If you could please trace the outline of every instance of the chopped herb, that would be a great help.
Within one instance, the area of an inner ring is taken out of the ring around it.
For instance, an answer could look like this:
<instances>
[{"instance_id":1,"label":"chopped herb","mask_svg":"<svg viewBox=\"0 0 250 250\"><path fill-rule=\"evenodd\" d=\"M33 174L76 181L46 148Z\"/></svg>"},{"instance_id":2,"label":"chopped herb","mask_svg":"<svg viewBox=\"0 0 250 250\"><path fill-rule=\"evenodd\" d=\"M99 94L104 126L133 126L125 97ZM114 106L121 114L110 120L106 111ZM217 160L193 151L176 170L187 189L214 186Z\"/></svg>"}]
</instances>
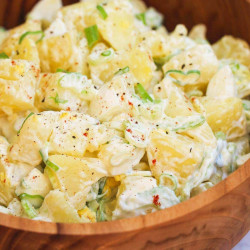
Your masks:
<instances>
[{"instance_id":1,"label":"chopped herb","mask_svg":"<svg viewBox=\"0 0 250 250\"><path fill-rule=\"evenodd\" d=\"M68 71L60 68L59 67L56 71L56 73L60 72L67 73L72 73Z\"/></svg>"},{"instance_id":2,"label":"chopped herb","mask_svg":"<svg viewBox=\"0 0 250 250\"><path fill-rule=\"evenodd\" d=\"M250 101L248 100L242 100L242 104L244 109L245 110L249 111L250 109Z\"/></svg>"},{"instance_id":3,"label":"chopped herb","mask_svg":"<svg viewBox=\"0 0 250 250\"><path fill-rule=\"evenodd\" d=\"M193 129L200 126L204 124L206 120L204 116L200 116L200 117L193 121L188 122L179 127L175 127L173 130L173 131L178 132L184 131L189 129Z\"/></svg>"},{"instance_id":4,"label":"chopped herb","mask_svg":"<svg viewBox=\"0 0 250 250\"><path fill-rule=\"evenodd\" d=\"M141 98L143 101L148 101L153 102L153 101L152 97L151 97L140 83L137 83L135 87L135 91L137 95L138 94Z\"/></svg>"},{"instance_id":5,"label":"chopped herb","mask_svg":"<svg viewBox=\"0 0 250 250\"><path fill-rule=\"evenodd\" d=\"M124 68L118 70L114 75L121 75L126 73L130 71L130 69L128 66Z\"/></svg>"},{"instance_id":6,"label":"chopped herb","mask_svg":"<svg viewBox=\"0 0 250 250\"><path fill-rule=\"evenodd\" d=\"M170 77L173 82L181 86L185 86L186 84L190 84L194 83L200 78L200 74L201 74L199 70L190 70L186 72L179 70L171 69L173 70L168 70L165 74L165 76ZM173 73L176 74L178 74L186 76L193 74L197 75L197 78L192 82L181 82L181 81L174 78L169 75Z\"/></svg>"},{"instance_id":7,"label":"chopped herb","mask_svg":"<svg viewBox=\"0 0 250 250\"><path fill-rule=\"evenodd\" d=\"M47 159L46 165L56 172L57 171L60 169L57 165L48 160Z\"/></svg>"},{"instance_id":8,"label":"chopped herb","mask_svg":"<svg viewBox=\"0 0 250 250\"><path fill-rule=\"evenodd\" d=\"M64 104L68 102L68 100L65 100L59 99L59 96L57 92L55 97L49 97L49 98L54 100L55 103L60 104Z\"/></svg>"},{"instance_id":9,"label":"chopped herb","mask_svg":"<svg viewBox=\"0 0 250 250\"><path fill-rule=\"evenodd\" d=\"M142 23L146 26L147 25L146 21L146 17L145 13L139 13L141 14L137 14L136 17L138 20L142 21Z\"/></svg>"},{"instance_id":10,"label":"chopped herb","mask_svg":"<svg viewBox=\"0 0 250 250\"><path fill-rule=\"evenodd\" d=\"M111 53L111 50L107 50L103 52L102 51L101 55L106 57L111 55L112 51Z\"/></svg>"},{"instance_id":11,"label":"chopped herb","mask_svg":"<svg viewBox=\"0 0 250 250\"><path fill-rule=\"evenodd\" d=\"M39 199L44 200L44 197L40 195L32 195L25 193L21 193L23 194L19 195L19 197L21 200L24 199L28 198L31 199Z\"/></svg>"},{"instance_id":12,"label":"chopped herb","mask_svg":"<svg viewBox=\"0 0 250 250\"><path fill-rule=\"evenodd\" d=\"M163 57L155 57L153 58L155 63L160 66L164 65L165 63L169 61L174 57L181 53L183 50L177 49L179 50L177 50L171 54L167 56Z\"/></svg>"},{"instance_id":13,"label":"chopped herb","mask_svg":"<svg viewBox=\"0 0 250 250\"><path fill-rule=\"evenodd\" d=\"M24 199L22 199L21 202L21 204L25 212L28 216L28 217L32 219L36 217L38 214L37 210L36 210L28 200Z\"/></svg>"},{"instance_id":14,"label":"chopped herb","mask_svg":"<svg viewBox=\"0 0 250 250\"><path fill-rule=\"evenodd\" d=\"M23 129L24 124L28 119L30 117L35 114L32 112L25 118L25 119L21 127L17 133L17 135L19 135L21 131L22 127Z\"/></svg>"},{"instance_id":15,"label":"chopped herb","mask_svg":"<svg viewBox=\"0 0 250 250\"><path fill-rule=\"evenodd\" d=\"M169 187L174 191L176 190L178 181L176 177L172 174L164 173L160 175L159 182L160 186L171 186ZM167 181L168 180L172 181L171 182L171 184L169 185Z\"/></svg>"},{"instance_id":16,"label":"chopped herb","mask_svg":"<svg viewBox=\"0 0 250 250\"><path fill-rule=\"evenodd\" d=\"M8 59L9 57L6 53L2 52L1 54L0 52L0 59Z\"/></svg>"},{"instance_id":17,"label":"chopped herb","mask_svg":"<svg viewBox=\"0 0 250 250\"><path fill-rule=\"evenodd\" d=\"M40 40L39 38L36 42L37 43L41 42L45 35L43 31L39 30L41 31L28 31L21 35L20 39L19 40L19 44L21 44L25 37L29 35L37 35L41 34Z\"/></svg>"},{"instance_id":18,"label":"chopped herb","mask_svg":"<svg viewBox=\"0 0 250 250\"><path fill-rule=\"evenodd\" d=\"M226 136L225 133L224 133L221 131L215 133L215 138L216 136L217 140L219 139L226 140Z\"/></svg>"},{"instance_id":19,"label":"chopped herb","mask_svg":"<svg viewBox=\"0 0 250 250\"><path fill-rule=\"evenodd\" d=\"M96 7L99 12L100 15L104 20L107 19L108 15L103 6L101 5L97 5L97 7Z\"/></svg>"},{"instance_id":20,"label":"chopped herb","mask_svg":"<svg viewBox=\"0 0 250 250\"><path fill-rule=\"evenodd\" d=\"M91 48L98 42L99 38L99 34L97 25L92 25L94 26L91 26L87 28L86 27L84 31L88 42L88 46Z\"/></svg>"}]
</instances>

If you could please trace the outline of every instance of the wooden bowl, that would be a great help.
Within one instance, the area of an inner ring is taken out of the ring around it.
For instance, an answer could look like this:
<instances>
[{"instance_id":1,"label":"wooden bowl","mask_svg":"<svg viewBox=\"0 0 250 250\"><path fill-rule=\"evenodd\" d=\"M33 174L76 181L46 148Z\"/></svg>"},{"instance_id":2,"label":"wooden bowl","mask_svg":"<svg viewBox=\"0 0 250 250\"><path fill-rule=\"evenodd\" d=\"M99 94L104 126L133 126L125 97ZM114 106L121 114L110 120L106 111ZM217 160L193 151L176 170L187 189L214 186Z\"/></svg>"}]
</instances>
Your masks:
<instances>
[{"instance_id":1,"label":"wooden bowl","mask_svg":"<svg viewBox=\"0 0 250 250\"><path fill-rule=\"evenodd\" d=\"M230 249L250 230L250 161L249 161L219 184L205 192L189 200L167 209L144 216L116 221L91 224L73 224L51 223L36 221L0 214L0 249L101 249L210 249ZM244 0L164 0L147 0L148 4L157 8L166 15L166 26L171 31L177 23L183 23L189 28L198 23L205 23L208 27L208 37L212 42L225 34L230 34L245 39L250 43L250 0ZM27 12L35 4L36 0L0 0L0 25L10 28L21 22ZM68 3L77 1L63 1Z\"/></svg>"}]
</instances>

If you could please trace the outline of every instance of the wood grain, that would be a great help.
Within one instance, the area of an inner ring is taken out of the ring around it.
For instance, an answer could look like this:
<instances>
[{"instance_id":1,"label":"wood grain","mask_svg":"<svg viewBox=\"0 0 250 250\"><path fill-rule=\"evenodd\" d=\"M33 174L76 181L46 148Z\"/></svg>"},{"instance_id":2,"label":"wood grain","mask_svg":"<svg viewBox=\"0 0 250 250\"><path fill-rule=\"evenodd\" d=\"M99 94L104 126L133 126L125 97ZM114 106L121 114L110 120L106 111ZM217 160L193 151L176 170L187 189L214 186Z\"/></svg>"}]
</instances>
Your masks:
<instances>
[{"instance_id":1,"label":"wood grain","mask_svg":"<svg viewBox=\"0 0 250 250\"><path fill-rule=\"evenodd\" d=\"M0 214L0 250L19 249L116 249L230 249L250 230L250 161L236 171L225 180L209 190L187 201L170 208L145 216L116 221L91 224L66 224L41 222ZM245 0L146 0L148 4L154 6L166 15L166 25L169 30L173 29L177 23L184 23L189 29L195 24L202 22L208 25L208 36L211 41L215 41L224 34L232 34L250 42L250 0ZM22 22L27 12L35 5L36 0L0 0L0 25L10 28ZM77 2L75 1L65 0L64 3Z\"/></svg>"}]
</instances>

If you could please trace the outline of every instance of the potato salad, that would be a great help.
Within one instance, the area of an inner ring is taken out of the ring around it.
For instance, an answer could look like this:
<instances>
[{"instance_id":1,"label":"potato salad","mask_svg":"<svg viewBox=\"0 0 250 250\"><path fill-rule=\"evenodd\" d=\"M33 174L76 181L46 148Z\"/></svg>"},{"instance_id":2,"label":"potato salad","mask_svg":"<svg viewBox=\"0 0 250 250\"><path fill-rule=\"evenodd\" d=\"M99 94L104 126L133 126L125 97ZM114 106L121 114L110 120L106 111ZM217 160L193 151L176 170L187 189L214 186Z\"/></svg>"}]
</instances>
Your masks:
<instances>
[{"instance_id":1,"label":"potato salad","mask_svg":"<svg viewBox=\"0 0 250 250\"><path fill-rule=\"evenodd\" d=\"M163 15L153 8L147 6L140 0L87 0L68 6L62 6L61 0L42 0L31 11L23 24L10 30L0 29L0 212L32 219L52 222L83 223L107 221L148 214L180 203L212 187L225 178L250 158L249 142L250 120L250 48L246 41L226 35L212 45L206 38L206 27L200 23L190 31L181 23L171 32L163 26Z\"/></svg>"}]
</instances>

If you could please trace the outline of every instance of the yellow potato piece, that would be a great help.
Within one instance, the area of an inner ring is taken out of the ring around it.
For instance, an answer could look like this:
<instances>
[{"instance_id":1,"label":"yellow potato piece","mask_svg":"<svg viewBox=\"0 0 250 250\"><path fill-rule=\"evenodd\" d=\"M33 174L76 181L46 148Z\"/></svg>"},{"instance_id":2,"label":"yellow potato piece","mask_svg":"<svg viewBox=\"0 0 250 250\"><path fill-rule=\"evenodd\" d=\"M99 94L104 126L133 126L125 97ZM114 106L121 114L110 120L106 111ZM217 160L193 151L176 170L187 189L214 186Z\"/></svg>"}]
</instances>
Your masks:
<instances>
[{"instance_id":1,"label":"yellow potato piece","mask_svg":"<svg viewBox=\"0 0 250 250\"><path fill-rule=\"evenodd\" d=\"M197 113L192 104L181 88L172 83L170 79L165 78L160 84L160 86L157 85L154 90L154 95L158 98L168 98L168 104L165 110L165 114L171 117L182 116L189 116L197 114ZM199 142L204 143L210 146L215 146L216 140L214 134L209 126L206 121L204 124L196 128L185 131L180 133L190 137L194 139Z\"/></svg>"},{"instance_id":2,"label":"yellow potato piece","mask_svg":"<svg viewBox=\"0 0 250 250\"><path fill-rule=\"evenodd\" d=\"M169 172L175 175L178 179L180 184L183 184L187 178L193 174L196 169L198 169L202 161L203 155L203 148L202 144L196 142L188 137L173 133L166 134L163 130L156 130L151 133L150 137L150 141L147 150L147 154L151 171L154 176L158 178L161 174L165 172Z\"/></svg>"},{"instance_id":3,"label":"yellow potato piece","mask_svg":"<svg viewBox=\"0 0 250 250\"><path fill-rule=\"evenodd\" d=\"M40 31L41 29L41 22L36 20L28 20L23 24L15 28L10 30L8 33L8 35L1 45L0 47L0 51L1 51L5 52L10 58L14 53L15 56L16 51L16 47L18 44L20 38L25 32L32 31ZM34 41L36 41L40 39L41 38L41 34L37 34L39 35L30 35L26 37L28 37Z\"/></svg>"},{"instance_id":4,"label":"yellow potato piece","mask_svg":"<svg viewBox=\"0 0 250 250\"><path fill-rule=\"evenodd\" d=\"M105 20L98 16L96 22L99 30L104 40L111 44L114 49L118 50L122 50L130 48L134 45L136 37L136 32L137 32L135 24L135 19L133 13L133 6L128 1L118 0L110 0L105 7L105 11L107 12L108 16Z\"/></svg>"},{"instance_id":5,"label":"yellow potato piece","mask_svg":"<svg viewBox=\"0 0 250 250\"><path fill-rule=\"evenodd\" d=\"M230 140L235 138L240 137L246 134L246 120L243 108L241 99L237 98L227 98L221 99L209 97L201 97L200 100L204 107L206 112L206 118L208 123L212 129L214 133L218 132L222 132L226 134L228 140Z\"/></svg>"},{"instance_id":6,"label":"yellow potato piece","mask_svg":"<svg viewBox=\"0 0 250 250\"><path fill-rule=\"evenodd\" d=\"M27 37L27 38L24 39L21 44L17 44L15 50L15 54L13 55L12 56L13 59L21 59L30 61L36 64L38 68L39 66L40 68L40 61L38 51L36 45L36 43L31 39Z\"/></svg>"},{"instance_id":7,"label":"yellow potato piece","mask_svg":"<svg viewBox=\"0 0 250 250\"><path fill-rule=\"evenodd\" d=\"M60 36L51 37L43 40L38 46L39 54L41 62L41 68L42 72L55 72L59 68L70 71L72 70L74 72L71 65L70 60L72 56L74 53L73 49L74 45L71 36L68 34L70 33L66 33Z\"/></svg>"},{"instance_id":8,"label":"yellow potato piece","mask_svg":"<svg viewBox=\"0 0 250 250\"><path fill-rule=\"evenodd\" d=\"M49 217L53 222L70 223L79 223L90 222L90 220L83 216L81 218L78 214L77 211L68 201L66 195L58 190L52 190L45 198L42 206L40 209L40 214L45 217Z\"/></svg>"},{"instance_id":9,"label":"yellow potato piece","mask_svg":"<svg viewBox=\"0 0 250 250\"><path fill-rule=\"evenodd\" d=\"M82 209L85 205L87 195L91 188L91 185L98 181L101 177L107 176L107 172L103 163L99 159L95 158L75 158L70 156L60 155L54 155L49 157L49 161L58 166L60 170L56 171L52 170L47 164L46 170L49 177L52 181L52 185L54 189L59 189L67 194L67 198L68 197L71 204L78 210ZM55 182L53 181L55 178Z\"/></svg>"},{"instance_id":10,"label":"yellow potato piece","mask_svg":"<svg viewBox=\"0 0 250 250\"><path fill-rule=\"evenodd\" d=\"M27 61L23 60L18 60L2 59L0 62L0 106L2 110L6 107L14 111L23 111L33 109L34 100L36 83L39 75L39 68L37 68L37 65L32 62Z\"/></svg>"},{"instance_id":11,"label":"yellow potato piece","mask_svg":"<svg viewBox=\"0 0 250 250\"><path fill-rule=\"evenodd\" d=\"M228 35L229 36L225 36L213 45L213 49L216 55L219 59L226 58L234 59L245 65L249 68L250 68L250 48L248 44L244 40L230 36Z\"/></svg>"}]
</instances>

